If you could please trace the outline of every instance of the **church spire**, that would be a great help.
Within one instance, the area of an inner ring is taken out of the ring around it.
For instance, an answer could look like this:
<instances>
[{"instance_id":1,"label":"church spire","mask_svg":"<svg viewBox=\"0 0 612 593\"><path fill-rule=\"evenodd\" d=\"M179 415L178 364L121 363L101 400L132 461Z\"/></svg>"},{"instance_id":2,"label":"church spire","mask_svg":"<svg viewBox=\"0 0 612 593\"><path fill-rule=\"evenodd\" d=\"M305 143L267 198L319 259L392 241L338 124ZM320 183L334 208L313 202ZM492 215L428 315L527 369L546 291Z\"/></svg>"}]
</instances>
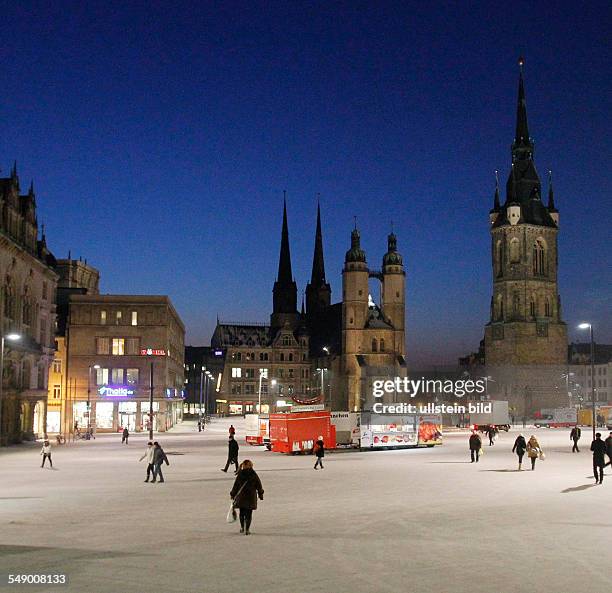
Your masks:
<instances>
[{"instance_id":1,"label":"church spire","mask_svg":"<svg viewBox=\"0 0 612 593\"><path fill-rule=\"evenodd\" d=\"M548 204L548 208L549 212L557 212L557 209L555 208L554 197L553 186L552 175L552 171L549 170L548 174L549 178Z\"/></svg>"},{"instance_id":2,"label":"church spire","mask_svg":"<svg viewBox=\"0 0 612 593\"><path fill-rule=\"evenodd\" d=\"M284 192L283 211L283 217L280 254L277 279L273 288L273 311L271 319L271 325L276 328L281 327L287 322L291 324L296 321L298 316L297 305L297 286L293 278L291 263L288 227L286 197L286 192Z\"/></svg>"},{"instance_id":3,"label":"church spire","mask_svg":"<svg viewBox=\"0 0 612 593\"><path fill-rule=\"evenodd\" d=\"M286 198L286 192L284 192L283 213L283 218L281 240L281 245L278 270L277 281L282 284L287 284L293 281L290 252L287 215Z\"/></svg>"},{"instance_id":4,"label":"church spire","mask_svg":"<svg viewBox=\"0 0 612 593\"><path fill-rule=\"evenodd\" d=\"M516 128L514 141L512 147L513 161L519 159L532 159L534 147L532 140L529 135L525 91L523 73L524 60L521 56L519 59L519 79L517 103Z\"/></svg>"},{"instance_id":5,"label":"church spire","mask_svg":"<svg viewBox=\"0 0 612 593\"><path fill-rule=\"evenodd\" d=\"M311 283L315 285L325 284L325 274L322 237L321 222L320 205L318 201L317 206L317 216L315 240L311 278Z\"/></svg>"},{"instance_id":6,"label":"church spire","mask_svg":"<svg viewBox=\"0 0 612 593\"><path fill-rule=\"evenodd\" d=\"M501 207L500 202L499 179L498 172L499 171L495 170L495 184L494 203L493 208L491 211L491 213L495 212L499 212Z\"/></svg>"},{"instance_id":7,"label":"church spire","mask_svg":"<svg viewBox=\"0 0 612 593\"><path fill-rule=\"evenodd\" d=\"M313 259L311 278L306 288L306 312L311 317L316 313L329 306L331 302L331 287L326 281L325 274L322 233L321 226L321 216L319 199L317 202L317 218Z\"/></svg>"}]
</instances>

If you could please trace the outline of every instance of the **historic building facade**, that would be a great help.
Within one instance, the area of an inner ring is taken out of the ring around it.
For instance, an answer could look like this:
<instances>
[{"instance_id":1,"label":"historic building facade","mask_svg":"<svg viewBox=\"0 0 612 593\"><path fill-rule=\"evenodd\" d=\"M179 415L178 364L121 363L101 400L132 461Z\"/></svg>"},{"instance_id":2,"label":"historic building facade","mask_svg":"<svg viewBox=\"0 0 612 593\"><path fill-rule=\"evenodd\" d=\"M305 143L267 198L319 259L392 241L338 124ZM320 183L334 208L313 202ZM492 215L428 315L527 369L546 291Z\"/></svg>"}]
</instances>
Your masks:
<instances>
[{"instance_id":1,"label":"historic building facade","mask_svg":"<svg viewBox=\"0 0 612 593\"><path fill-rule=\"evenodd\" d=\"M62 348L59 352L63 376L60 409L62 432L67 435L77 428L82 432L89 428L97 432L112 432L125 427L136 432L148 429L150 414L150 397L153 390L153 418L155 431L164 431L182 420L184 388L184 326L168 297L143 295L106 295L72 292L68 297L67 317Z\"/></svg>"},{"instance_id":2,"label":"historic building facade","mask_svg":"<svg viewBox=\"0 0 612 593\"><path fill-rule=\"evenodd\" d=\"M14 443L44 435L46 419L47 381L49 367L53 359L53 341L56 311L55 300L57 277L54 258L47 248L44 230L40 237L36 211L36 200L33 184L25 195L21 194L19 178L15 164L9 177L0 179L0 272L2 280L1 289L1 331L4 338L4 367L2 371L2 390L0 402L0 444Z\"/></svg>"},{"instance_id":3,"label":"historic building facade","mask_svg":"<svg viewBox=\"0 0 612 593\"><path fill-rule=\"evenodd\" d=\"M367 265L365 252L360 248L360 235L357 227L351 233L351 247L346 254L342 279L343 293L341 302L331 304L331 288L325 274L320 207L317 211L314 252L311 277L299 312L297 298L297 285L292 273L286 202L284 208L278 273L273 288L273 310L268 324L218 323L212 339L212 348L223 348L226 352L225 364L218 401L220 412L245 413L256 410L260 397L263 412L287 409L292 405L320 403L334 410L360 410L368 407L369 379L380 376L391 377L405 375L405 276L402 259L397 250L397 240L393 232L388 238L387 250L380 270L371 270ZM381 283L381 303L376 304L370 295L369 282L372 277Z\"/></svg>"},{"instance_id":4,"label":"historic building facade","mask_svg":"<svg viewBox=\"0 0 612 593\"><path fill-rule=\"evenodd\" d=\"M558 289L558 262L557 239L559 228L559 213L555 205L552 182L550 173L547 203L542 202L542 185L534 164L534 143L529 134L524 84L521 60L518 91L516 130L511 150L512 160L506 187L505 202L501 205L499 184L496 183L493 207L490 212L490 223L493 283L489 321L485 328L485 359L488 372L496 375L501 383L514 385L502 395L511 399L523 399L516 402L526 415L541 405L554 404L556 385L566 363L567 349L567 328L562 319L560 299Z\"/></svg>"}]
</instances>

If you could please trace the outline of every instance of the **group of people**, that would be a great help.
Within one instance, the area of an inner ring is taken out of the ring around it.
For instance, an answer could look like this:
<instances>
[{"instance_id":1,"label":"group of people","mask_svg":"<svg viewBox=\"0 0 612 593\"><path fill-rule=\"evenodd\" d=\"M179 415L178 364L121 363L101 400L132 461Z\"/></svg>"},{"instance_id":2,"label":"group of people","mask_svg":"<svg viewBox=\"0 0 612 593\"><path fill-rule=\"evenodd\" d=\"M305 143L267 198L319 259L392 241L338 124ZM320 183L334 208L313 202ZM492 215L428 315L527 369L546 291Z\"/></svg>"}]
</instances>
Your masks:
<instances>
[{"instance_id":1,"label":"group of people","mask_svg":"<svg viewBox=\"0 0 612 593\"><path fill-rule=\"evenodd\" d=\"M149 441L145 452L138 461L146 459L147 463L146 474L146 479L143 481L148 483L152 475L151 483L162 483L165 481L162 471L162 464L170 465L166 454L160 444L156 441L153 442Z\"/></svg>"},{"instance_id":2,"label":"group of people","mask_svg":"<svg viewBox=\"0 0 612 593\"><path fill-rule=\"evenodd\" d=\"M597 484L603 484L604 467L612 464L612 433L603 441L602 434L598 432L591 444L590 450L593 454L593 473ZM545 459L545 454L536 436L532 434L528 441L522 434L518 434L511 451L518 456L518 471L522 471L523 458L526 453L531 463L531 469L535 471L536 461ZM475 429L469 437L469 447L472 463L478 462L482 451L482 438ZM570 439L573 443L572 452L580 452L578 445L581 435L581 428L575 425L570 432ZM489 436L490 446L494 440L493 432L489 428L487 432ZM610 458L608 462L604 461L606 456Z\"/></svg>"}]
</instances>

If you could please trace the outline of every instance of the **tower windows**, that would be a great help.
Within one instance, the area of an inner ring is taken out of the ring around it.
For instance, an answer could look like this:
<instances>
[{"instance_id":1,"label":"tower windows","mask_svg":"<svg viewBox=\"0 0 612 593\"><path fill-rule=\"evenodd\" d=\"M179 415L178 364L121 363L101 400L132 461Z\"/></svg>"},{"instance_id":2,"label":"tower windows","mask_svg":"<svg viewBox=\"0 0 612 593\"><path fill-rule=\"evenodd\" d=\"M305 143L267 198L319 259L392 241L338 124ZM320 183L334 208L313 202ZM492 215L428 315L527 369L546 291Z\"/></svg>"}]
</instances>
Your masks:
<instances>
[{"instance_id":1,"label":"tower windows","mask_svg":"<svg viewBox=\"0 0 612 593\"><path fill-rule=\"evenodd\" d=\"M504 318L504 306L503 299L502 295L498 295L497 300L497 320L501 322Z\"/></svg>"},{"instance_id":2,"label":"tower windows","mask_svg":"<svg viewBox=\"0 0 612 593\"><path fill-rule=\"evenodd\" d=\"M551 317L552 315L551 304L548 298L547 298L545 302L545 316L547 317Z\"/></svg>"},{"instance_id":3,"label":"tower windows","mask_svg":"<svg viewBox=\"0 0 612 593\"><path fill-rule=\"evenodd\" d=\"M544 241L541 239L537 239L533 246L533 271L534 275L542 276L546 274L546 247Z\"/></svg>"},{"instance_id":4,"label":"tower windows","mask_svg":"<svg viewBox=\"0 0 612 593\"><path fill-rule=\"evenodd\" d=\"M520 297L518 293L519 292L514 292L513 296L512 307L512 314L514 318L518 318L520 315Z\"/></svg>"},{"instance_id":5,"label":"tower windows","mask_svg":"<svg viewBox=\"0 0 612 593\"><path fill-rule=\"evenodd\" d=\"M501 240L498 240L496 244L495 251L495 255L496 277L503 277L503 245Z\"/></svg>"},{"instance_id":6,"label":"tower windows","mask_svg":"<svg viewBox=\"0 0 612 593\"><path fill-rule=\"evenodd\" d=\"M510 242L510 263L520 263L520 244L518 238L513 238Z\"/></svg>"},{"instance_id":7,"label":"tower windows","mask_svg":"<svg viewBox=\"0 0 612 593\"><path fill-rule=\"evenodd\" d=\"M383 338L381 338L379 344L379 348L380 352L384 352L385 350L385 342Z\"/></svg>"},{"instance_id":8,"label":"tower windows","mask_svg":"<svg viewBox=\"0 0 612 593\"><path fill-rule=\"evenodd\" d=\"M377 352L378 350L378 343L376 339L374 339L376 338L372 339L372 352Z\"/></svg>"},{"instance_id":9,"label":"tower windows","mask_svg":"<svg viewBox=\"0 0 612 593\"><path fill-rule=\"evenodd\" d=\"M536 315L536 303L534 298L532 297L530 301L530 313L531 317L535 317Z\"/></svg>"}]
</instances>

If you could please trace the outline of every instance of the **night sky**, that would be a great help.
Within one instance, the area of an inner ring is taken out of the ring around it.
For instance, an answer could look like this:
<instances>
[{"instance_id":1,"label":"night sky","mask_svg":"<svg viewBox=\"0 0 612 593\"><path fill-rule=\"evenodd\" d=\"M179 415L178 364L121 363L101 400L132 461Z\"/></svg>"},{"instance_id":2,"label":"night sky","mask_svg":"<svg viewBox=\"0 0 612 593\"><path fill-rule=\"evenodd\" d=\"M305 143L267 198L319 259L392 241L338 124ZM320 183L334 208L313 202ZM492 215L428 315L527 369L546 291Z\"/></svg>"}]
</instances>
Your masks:
<instances>
[{"instance_id":1,"label":"night sky","mask_svg":"<svg viewBox=\"0 0 612 593\"><path fill-rule=\"evenodd\" d=\"M580 320L593 321L597 340L612 342L610 217L612 177L610 3L496 2L467 10L472 3L348 2L221 2L3 3L0 164L5 177L16 158L24 192L34 177L40 222L45 222L48 244L57 257L81 256L102 271L102 292L169 294L187 327L187 344L208 344L216 320L267 321L271 308L280 239L283 190L287 190L293 268L300 294L309 277L314 239L317 192L321 197L326 270L334 302L341 297L341 269L355 215L371 269L380 269L392 220L407 270L407 341L409 361L416 365L450 363L477 347L490 311L491 281L488 212L492 205L495 168L505 186L514 131L519 55L524 55L529 129L536 143L535 160L542 181L553 170L556 204L560 211L560 293L571 340L588 337L574 328Z\"/></svg>"}]
</instances>

